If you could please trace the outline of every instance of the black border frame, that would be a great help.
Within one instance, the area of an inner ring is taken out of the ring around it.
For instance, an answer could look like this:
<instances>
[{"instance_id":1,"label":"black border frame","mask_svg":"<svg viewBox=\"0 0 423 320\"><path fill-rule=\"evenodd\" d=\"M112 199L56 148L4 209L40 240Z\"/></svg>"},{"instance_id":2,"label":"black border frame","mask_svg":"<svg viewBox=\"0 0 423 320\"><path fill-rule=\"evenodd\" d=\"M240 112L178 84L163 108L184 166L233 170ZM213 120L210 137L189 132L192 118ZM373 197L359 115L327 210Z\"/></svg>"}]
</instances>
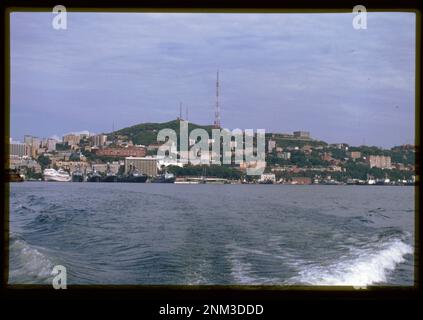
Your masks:
<instances>
[{"instance_id":1,"label":"black border frame","mask_svg":"<svg viewBox=\"0 0 423 320\"><path fill-rule=\"evenodd\" d=\"M351 290L351 288L333 287L310 287L306 288L238 286L157 286L75 286L69 285L67 290L55 290L51 287L18 285L9 287L3 275L0 280L0 297L12 299L20 298L43 299L105 298L110 299L135 298L150 302L165 301L172 302L179 301L199 303L205 301L222 301L233 302L240 301L244 303L262 301L275 305L280 301L318 301L322 302L335 300L341 302L349 300L382 300L386 302L394 300L406 301L422 298L421 278L422 280L421 257L418 253L421 240L419 236L423 221L418 218L420 212L417 206L415 226L416 230L415 275L416 282L414 287L372 287L366 290ZM121 11L144 9L148 11L192 11L206 12L215 11L265 11L284 10L316 12L341 11L350 12L355 5L360 4L365 5L368 11L376 10L387 11L416 11L416 17L416 142L416 146L420 146L421 102L420 98L421 52L421 12L416 1L344 1L340 3L331 3L327 1L288 1L278 4L262 1L253 3L234 0L226 1L187 1L181 4L174 1L120 1L78 0L55 1L43 0L36 3L26 0L6 0L1 2L2 10L2 34L6 52L2 51L2 69L6 86L9 80L10 68L8 52L8 7L18 11L32 8L36 11L62 4L70 11L74 8L85 10L92 8L99 11L110 9ZM0 239L2 271L8 270L8 228L7 220L8 198L8 184L2 183L1 190L4 195L2 205L3 213L0 225L3 235ZM9 88L2 85L4 127L1 154L1 160L4 169L8 155L9 103ZM418 164L420 160L420 148L418 148L416 155L416 175L421 176ZM420 181L416 189L416 205L419 201ZM0 178L4 181L4 170L0 174Z\"/></svg>"}]
</instances>

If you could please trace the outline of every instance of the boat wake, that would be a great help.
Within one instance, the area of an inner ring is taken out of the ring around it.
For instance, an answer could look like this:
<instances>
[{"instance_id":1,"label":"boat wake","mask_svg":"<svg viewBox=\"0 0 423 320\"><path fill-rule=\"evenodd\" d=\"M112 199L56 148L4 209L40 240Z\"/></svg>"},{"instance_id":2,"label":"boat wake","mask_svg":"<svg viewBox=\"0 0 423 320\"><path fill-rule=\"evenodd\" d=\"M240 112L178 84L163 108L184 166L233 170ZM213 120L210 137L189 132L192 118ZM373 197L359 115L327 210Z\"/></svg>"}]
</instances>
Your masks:
<instances>
[{"instance_id":1,"label":"boat wake","mask_svg":"<svg viewBox=\"0 0 423 320\"><path fill-rule=\"evenodd\" d=\"M405 256L409 254L413 254L413 247L399 239L392 239L380 245L377 250L368 248L364 249L352 249L351 251L353 258L350 257L340 262L325 266L317 265L308 265L299 271L299 275L292 278L287 281L288 284L322 285L337 286L352 286L362 288L375 284L382 284L388 282L388 277L391 272L394 271L397 265L405 261Z\"/></svg>"},{"instance_id":2,"label":"boat wake","mask_svg":"<svg viewBox=\"0 0 423 320\"><path fill-rule=\"evenodd\" d=\"M42 284L51 283L51 274L54 264L47 256L38 249L30 245L24 240L16 235L10 236L10 243L9 250L10 258L9 282L11 284Z\"/></svg>"}]
</instances>

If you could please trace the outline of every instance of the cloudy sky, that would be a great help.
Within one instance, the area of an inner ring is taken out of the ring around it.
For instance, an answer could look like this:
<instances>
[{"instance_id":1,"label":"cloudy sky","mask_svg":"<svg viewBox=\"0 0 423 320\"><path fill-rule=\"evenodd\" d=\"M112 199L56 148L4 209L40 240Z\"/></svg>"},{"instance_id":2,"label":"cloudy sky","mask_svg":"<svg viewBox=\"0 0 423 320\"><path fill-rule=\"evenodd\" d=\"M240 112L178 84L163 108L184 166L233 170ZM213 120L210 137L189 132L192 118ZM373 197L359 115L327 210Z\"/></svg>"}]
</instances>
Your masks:
<instances>
[{"instance_id":1,"label":"cloudy sky","mask_svg":"<svg viewBox=\"0 0 423 320\"><path fill-rule=\"evenodd\" d=\"M45 137L77 131L110 132L114 123L116 129L144 122L162 122L177 118L179 111L179 103L188 108L190 121L201 124L212 124L214 115L216 70L220 70L222 126L229 128L254 129L287 133L297 130L308 130L314 138L332 142L345 142L354 145L367 144L387 147L414 142L415 48L415 15L411 13L368 13L366 30L355 30L352 25L353 14L214 14L96 13L68 13L66 30L55 30L52 26L53 13L12 13L11 18L11 136L16 140L23 140L24 133Z\"/></svg>"}]
</instances>

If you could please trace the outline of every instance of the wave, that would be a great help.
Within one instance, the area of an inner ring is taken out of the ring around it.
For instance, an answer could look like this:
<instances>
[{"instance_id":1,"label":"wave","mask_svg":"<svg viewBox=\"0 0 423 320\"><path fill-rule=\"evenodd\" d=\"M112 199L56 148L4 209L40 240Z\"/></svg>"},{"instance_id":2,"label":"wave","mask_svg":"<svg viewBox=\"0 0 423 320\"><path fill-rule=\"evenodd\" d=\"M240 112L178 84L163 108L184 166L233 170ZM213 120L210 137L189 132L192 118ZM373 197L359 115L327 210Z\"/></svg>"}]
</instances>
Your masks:
<instances>
[{"instance_id":1,"label":"wave","mask_svg":"<svg viewBox=\"0 0 423 320\"><path fill-rule=\"evenodd\" d=\"M392 239L379 246L378 250L368 248L366 249L355 249L351 251L354 258L349 258L337 263L326 266L322 266L310 265L299 271L299 275L292 278L287 281L290 284L323 285L342 286L351 286L363 288L373 284L380 284L388 282L389 274L394 271L397 265L405 261L405 256L409 254L413 254L413 247L399 239Z\"/></svg>"},{"instance_id":2,"label":"wave","mask_svg":"<svg viewBox=\"0 0 423 320\"><path fill-rule=\"evenodd\" d=\"M51 274L54 264L48 256L40 251L40 249L30 245L24 240L17 235L13 235L10 238L9 254L10 252L9 265L9 283L14 284L32 284L36 283L41 284L50 283L52 278Z\"/></svg>"}]
</instances>

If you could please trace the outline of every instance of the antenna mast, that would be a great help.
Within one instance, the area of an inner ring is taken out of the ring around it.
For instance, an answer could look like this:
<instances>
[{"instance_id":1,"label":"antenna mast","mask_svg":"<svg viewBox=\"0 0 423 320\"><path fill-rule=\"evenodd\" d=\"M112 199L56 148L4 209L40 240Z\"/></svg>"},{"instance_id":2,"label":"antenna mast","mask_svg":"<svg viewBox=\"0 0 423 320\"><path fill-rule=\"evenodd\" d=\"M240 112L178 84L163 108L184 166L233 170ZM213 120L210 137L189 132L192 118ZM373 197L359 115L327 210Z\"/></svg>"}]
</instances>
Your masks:
<instances>
[{"instance_id":1,"label":"antenna mast","mask_svg":"<svg viewBox=\"0 0 423 320\"><path fill-rule=\"evenodd\" d=\"M220 114L219 95L219 71L217 71L216 90L216 96L215 115L214 126L215 128L219 128L221 127L220 120Z\"/></svg>"}]
</instances>

